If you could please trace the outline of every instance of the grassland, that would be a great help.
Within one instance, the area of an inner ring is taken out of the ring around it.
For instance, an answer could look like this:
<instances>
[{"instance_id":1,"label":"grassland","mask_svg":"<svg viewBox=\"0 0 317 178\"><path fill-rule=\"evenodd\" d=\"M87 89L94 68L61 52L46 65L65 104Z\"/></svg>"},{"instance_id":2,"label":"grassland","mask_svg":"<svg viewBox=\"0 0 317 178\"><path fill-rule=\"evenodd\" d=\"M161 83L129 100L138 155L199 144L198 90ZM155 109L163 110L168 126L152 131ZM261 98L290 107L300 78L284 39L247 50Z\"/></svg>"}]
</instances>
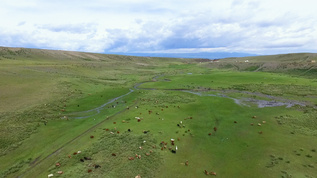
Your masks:
<instances>
[{"instance_id":1,"label":"grassland","mask_svg":"<svg viewBox=\"0 0 317 178\"><path fill-rule=\"evenodd\" d=\"M316 59L316 54L295 54L228 59L222 59L217 62L195 59L156 58L123 56L73 52L15 48L0 48L0 148L1 154L0 177L44 177L52 173L57 177L134 177L139 174L143 177L208 177L213 175L205 175L204 170L216 172L218 177L313 177L317 175L317 145L317 117L316 64L312 62ZM260 109L256 103L262 101L288 103L296 103L290 107L269 105ZM175 144L171 145L171 138L175 139ZM178 148L176 154L170 152L175 149ZM93 160L84 160L86 156ZM134 156L141 155L141 160ZM82 153L74 155L78 150ZM100 168L92 167L97 164ZM64 171L59 175L57 171Z\"/></svg>"}]
</instances>

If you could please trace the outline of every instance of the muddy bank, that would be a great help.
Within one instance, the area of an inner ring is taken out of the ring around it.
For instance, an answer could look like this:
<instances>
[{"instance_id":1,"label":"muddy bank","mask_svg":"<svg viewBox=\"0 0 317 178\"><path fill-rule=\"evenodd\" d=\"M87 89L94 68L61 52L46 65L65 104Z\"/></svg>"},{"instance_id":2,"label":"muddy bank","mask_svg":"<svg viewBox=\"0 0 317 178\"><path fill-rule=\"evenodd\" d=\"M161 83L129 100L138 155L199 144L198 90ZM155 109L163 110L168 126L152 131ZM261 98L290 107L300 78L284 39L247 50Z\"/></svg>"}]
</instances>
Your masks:
<instances>
[{"instance_id":1,"label":"muddy bank","mask_svg":"<svg viewBox=\"0 0 317 178\"><path fill-rule=\"evenodd\" d=\"M184 92L190 93L201 96L205 96L220 97L232 99L236 104L246 106L251 106L247 104L249 103L256 104L258 107L259 108L269 107L286 106L287 109L296 105L302 106L306 106L307 104L303 102L295 101L291 100L287 100L283 98L279 98L280 100L281 101L273 100L277 98L276 97L268 95L260 94L257 96L265 97L269 99L274 99L272 100L266 101L268 100L260 100L252 98L236 98L230 97L222 93L212 94L204 94L204 92L197 92L185 90L181 90ZM243 92L246 94L250 94L254 95L256 93L247 92Z\"/></svg>"}]
</instances>

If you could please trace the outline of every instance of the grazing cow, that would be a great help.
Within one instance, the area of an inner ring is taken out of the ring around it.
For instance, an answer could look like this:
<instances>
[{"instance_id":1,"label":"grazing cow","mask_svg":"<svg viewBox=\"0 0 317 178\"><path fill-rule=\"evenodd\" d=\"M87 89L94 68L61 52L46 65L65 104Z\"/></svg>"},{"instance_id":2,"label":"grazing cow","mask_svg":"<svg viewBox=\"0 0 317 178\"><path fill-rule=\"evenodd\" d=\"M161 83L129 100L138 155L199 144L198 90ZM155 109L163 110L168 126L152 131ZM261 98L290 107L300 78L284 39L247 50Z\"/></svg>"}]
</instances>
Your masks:
<instances>
[{"instance_id":1,"label":"grazing cow","mask_svg":"<svg viewBox=\"0 0 317 178\"><path fill-rule=\"evenodd\" d=\"M188 160L187 161L186 159L185 164L187 167L189 163L188 164Z\"/></svg>"},{"instance_id":2,"label":"grazing cow","mask_svg":"<svg viewBox=\"0 0 317 178\"><path fill-rule=\"evenodd\" d=\"M63 171L59 171L56 173L60 174L63 174Z\"/></svg>"},{"instance_id":3,"label":"grazing cow","mask_svg":"<svg viewBox=\"0 0 317 178\"><path fill-rule=\"evenodd\" d=\"M57 168L58 167L62 165L60 163L56 163Z\"/></svg>"},{"instance_id":4,"label":"grazing cow","mask_svg":"<svg viewBox=\"0 0 317 178\"><path fill-rule=\"evenodd\" d=\"M165 107L168 108L168 106Z\"/></svg>"},{"instance_id":5,"label":"grazing cow","mask_svg":"<svg viewBox=\"0 0 317 178\"><path fill-rule=\"evenodd\" d=\"M260 122L259 124L258 122L258 126L261 126Z\"/></svg>"},{"instance_id":6,"label":"grazing cow","mask_svg":"<svg viewBox=\"0 0 317 178\"><path fill-rule=\"evenodd\" d=\"M113 124L116 124L116 122L113 122Z\"/></svg>"},{"instance_id":7,"label":"grazing cow","mask_svg":"<svg viewBox=\"0 0 317 178\"><path fill-rule=\"evenodd\" d=\"M252 116L253 119L254 117L254 119L258 117L256 116Z\"/></svg>"},{"instance_id":8,"label":"grazing cow","mask_svg":"<svg viewBox=\"0 0 317 178\"><path fill-rule=\"evenodd\" d=\"M90 169L88 169L88 173L92 172L92 170Z\"/></svg>"},{"instance_id":9,"label":"grazing cow","mask_svg":"<svg viewBox=\"0 0 317 178\"><path fill-rule=\"evenodd\" d=\"M259 134L262 134L264 132L260 131Z\"/></svg>"},{"instance_id":10,"label":"grazing cow","mask_svg":"<svg viewBox=\"0 0 317 178\"><path fill-rule=\"evenodd\" d=\"M192 119L192 117L189 118Z\"/></svg>"},{"instance_id":11,"label":"grazing cow","mask_svg":"<svg viewBox=\"0 0 317 178\"><path fill-rule=\"evenodd\" d=\"M150 150L148 151L151 153L154 151Z\"/></svg>"},{"instance_id":12,"label":"grazing cow","mask_svg":"<svg viewBox=\"0 0 317 178\"><path fill-rule=\"evenodd\" d=\"M77 152L74 152L73 155L77 155Z\"/></svg>"},{"instance_id":13,"label":"grazing cow","mask_svg":"<svg viewBox=\"0 0 317 178\"><path fill-rule=\"evenodd\" d=\"M116 156L116 154L114 153L112 153L112 156Z\"/></svg>"},{"instance_id":14,"label":"grazing cow","mask_svg":"<svg viewBox=\"0 0 317 178\"><path fill-rule=\"evenodd\" d=\"M214 131L216 132L217 131L217 127L214 127Z\"/></svg>"},{"instance_id":15,"label":"grazing cow","mask_svg":"<svg viewBox=\"0 0 317 178\"><path fill-rule=\"evenodd\" d=\"M53 177L54 175L53 174L49 174L48 177L49 178Z\"/></svg>"},{"instance_id":16,"label":"grazing cow","mask_svg":"<svg viewBox=\"0 0 317 178\"><path fill-rule=\"evenodd\" d=\"M138 159L141 159L141 155L138 155Z\"/></svg>"},{"instance_id":17,"label":"grazing cow","mask_svg":"<svg viewBox=\"0 0 317 178\"><path fill-rule=\"evenodd\" d=\"M172 153L176 154L176 150L171 150Z\"/></svg>"},{"instance_id":18,"label":"grazing cow","mask_svg":"<svg viewBox=\"0 0 317 178\"><path fill-rule=\"evenodd\" d=\"M149 156L150 154L151 153L146 153L146 156Z\"/></svg>"},{"instance_id":19,"label":"grazing cow","mask_svg":"<svg viewBox=\"0 0 317 178\"><path fill-rule=\"evenodd\" d=\"M211 175L212 175L216 176L216 172L211 171L210 174Z\"/></svg>"},{"instance_id":20,"label":"grazing cow","mask_svg":"<svg viewBox=\"0 0 317 178\"><path fill-rule=\"evenodd\" d=\"M138 175L134 177L136 178L140 178L142 177L138 174Z\"/></svg>"},{"instance_id":21,"label":"grazing cow","mask_svg":"<svg viewBox=\"0 0 317 178\"><path fill-rule=\"evenodd\" d=\"M69 158L71 158L71 155L68 155Z\"/></svg>"},{"instance_id":22,"label":"grazing cow","mask_svg":"<svg viewBox=\"0 0 317 178\"><path fill-rule=\"evenodd\" d=\"M141 145L139 148L140 149L142 149Z\"/></svg>"},{"instance_id":23,"label":"grazing cow","mask_svg":"<svg viewBox=\"0 0 317 178\"><path fill-rule=\"evenodd\" d=\"M167 148L170 150L172 150L172 147Z\"/></svg>"},{"instance_id":24,"label":"grazing cow","mask_svg":"<svg viewBox=\"0 0 317 178\"><path fill-rule=\"evenodd\" d=\"M206 170L204 170L204 173L207 175L209 175L209 172Z\"/></svg>"},{"instance_id":25,"label":"grazing cow","mask_svg":"<svg viewBox=\"0 0 317 178\"><path fill-rule=\"evenodd\" d=\"M118 134L121 132L117 131L117 135Z\"/></svg>"},{"instance_id":26,"label":"grazing cow","mask_svg":"<svg viewBox=\"0 0 317 178\"><path fill-rule=\"evenodd\" d=\"M128 157L129 160L134 160L134 157Z\"/></svg>"},{"instance_id":27,"label":"grazing cow","mask_svg":"<svg viewBox=\"0 0 317 178\"><path fill-rule=\"evenodd\" d=\"M81 162L84 162L84 159L80 159Z\"/></svg>"},{"instance_id":28,"label":"grazing cow","mask_svg":"<svg viewBox=\"0 0 317 178\"><path fill-rule=\"evenodd\" d=\"M164 109L161 109L162 112Z\"/></svg>"},{"instance_id":29,"label":"grazing cow","mask_svg":"<svg viewBox=\"0 0 317 178\"><path fill-rule=\"evenodd\" d=\"M128 133L129 132L132 130L128 129Z\"/></svg>"},{"instance_id":30,"label":"grazing cow","mask_svg":"<svg viewBox=\"0 0 317 178\"><path fill-rule=\"evenodd\" d=\"M165 149L163 148L165 147L161 147L161 150Z\"/></svg>"},{"instance_id":31,"label":"grazing cow","mask_svg":"<svg viewBox=\"0 0 317 178\"><path fill-rule=\"evenodd\" d=\"M98 165L94 165L95 169L100 168L101 168L101 166L97 164Z\"/></svg>"},{"instance_id":32,"label":"grazing cow","mask_svg":"<svg viewBox=\"0 0 317 178\"><path fill-rule=\"evenodd\" d=\"M252 126L255 124L253 123L249 124Z\"/></svg>"},{"instance_id":33,"label":"grazing cow","mask_svg":"<svg viewBox=\"0 0 317 178\"><path fill-rule=\"evenodd\" d=\"M107 131L109 131L109 129L104 129Z\"/></svg>"},{"instance_id":34,"label":"grazing cow","mask_svg":"<svg viewBox=\"0 0 317 178\"><path fill-rule=\"evenodd\" d=\"M213 134L211 133L208 134L209 136Z\"/></svg>"},{"instance_id":35,"label":"grazing cow","mask_svg":"<svg viewBox=\"0 0 317 178\"><path fill-rule=\"evenodd\" d=\"M234 123L237 123L237 121L234 121Z\"/></svg>"},{"instance_id":36,"label":"grazing cow","mask_svg":"<svg viewBox=\"0 0 317 178\"><path fill-rule=\"evenodd\" d=\"M94 136L90 136L90 138L94 138Z\"/></svg>"},{"instance_id":37,"label":"grazing cow","mask_svg":"<svg viewBox=\"0 0 317 178\"><path fill-rule=\"evenodd\" d=\"M267 123L265 122L267 121L262 121L263 124Z\"/></svg>"},{"instance_id":38,"label":"grazing cow","mask_svg":"<svg viewBox=\"0 0 317 178\"><path fill-rule=\"evenodd\" d=\"M85 160L92 160L92 158L88 157L84 157Z\"/></svg>"},{"instance_id":39,"label":"grazing cow","mask_svg":"<svg viewBox=\"0 0 317 178\"><path fill-rule=\"evenodd\" d=\"M80 152L82 151L77 151L78 154L82 153Z\"/></svg>"},{"instance_id":40,"label":"grazing cow","mask_svg":"<svg viewBox=\"0 0 317 178\"><path fill-rule=\"evenodd\" d=\"M180 138L177 138L178 141L180 141Z\"/></svg>"}]
</instances>

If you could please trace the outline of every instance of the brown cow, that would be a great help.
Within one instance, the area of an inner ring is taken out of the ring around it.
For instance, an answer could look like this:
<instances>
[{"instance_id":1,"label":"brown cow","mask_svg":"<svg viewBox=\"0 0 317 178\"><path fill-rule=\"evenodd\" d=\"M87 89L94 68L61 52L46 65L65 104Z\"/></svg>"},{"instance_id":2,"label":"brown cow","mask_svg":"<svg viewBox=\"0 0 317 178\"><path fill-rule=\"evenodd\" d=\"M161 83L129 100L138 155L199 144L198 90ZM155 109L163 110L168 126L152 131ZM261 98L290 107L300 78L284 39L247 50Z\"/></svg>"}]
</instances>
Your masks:
<instances>
[{"instance_id":1,"label":"brown cow","mask_svg":"<svg viewBox=\"0 0 317 178\"><path fill-rule=\"evenodd\" d=\"M128 157L129 160L134 160L134 157Z\"/></svg>"}]
</instances>

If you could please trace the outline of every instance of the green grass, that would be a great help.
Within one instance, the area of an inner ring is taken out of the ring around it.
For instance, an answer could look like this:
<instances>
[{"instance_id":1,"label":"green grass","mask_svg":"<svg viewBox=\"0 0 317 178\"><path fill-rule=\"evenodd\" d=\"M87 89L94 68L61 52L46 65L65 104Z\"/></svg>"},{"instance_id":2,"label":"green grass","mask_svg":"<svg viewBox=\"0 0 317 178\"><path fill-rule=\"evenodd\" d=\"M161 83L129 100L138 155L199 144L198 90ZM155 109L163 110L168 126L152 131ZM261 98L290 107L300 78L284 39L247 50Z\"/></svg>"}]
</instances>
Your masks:
<instances>
[{"instance_id":1,"label":"green grass","mask_svg":"<svg viewBox=\"0 0 317 178\"><path fill-rule=\"evenodd\" d=\"M226 59L213 63L190 59L149 58L60 51L51 51L31 49L7 48L0 48L0 100L0 146L1 154L0 177L43 177L53 173L57 177L134 177L139 174L143 177L205 177L204 170L216 172L218 177L310 177L315 176L317 171L316 153L317 147L311 143L316 143L316 85L314 69L306 70L313 65L309 61L316 58L315 54L297 54ZM209 96L207 94L224 94L235 99L248 98L267 100L273 100L269 95L278 100L294 100L307 103L307 106L297 106L285 109L285 106L260 108L247 102L250 106L236 104L232 98ZM114 98L128 93L132 88L133 92L100 109L100 114L95 111L84 112L98 107ZM202 93L202 96L181 91L176 89L188 90ZM136 154L141 155L141 159L128 160ZM151 81L140 85L138 89L133 88L137 83ZM174 149L177 144L177 154L173 154L169 148ZM167 142L166 148L162 150L161 141ZM93 160L80 161L85 155ZM83 119L75 119L74 116L88 116ZM92 164L98 164L102 168L94 169ZM171 138L175 139L175 145L171 145ZM61 163L61 167L55 167L56 162ZM61 170L65 173L61 175L55 173ZM140 122L134 117L141 117ZM72 155L80 150L80 154ZM247 58L250 62L244 63Z\"/></svg>"}]
</instances>

